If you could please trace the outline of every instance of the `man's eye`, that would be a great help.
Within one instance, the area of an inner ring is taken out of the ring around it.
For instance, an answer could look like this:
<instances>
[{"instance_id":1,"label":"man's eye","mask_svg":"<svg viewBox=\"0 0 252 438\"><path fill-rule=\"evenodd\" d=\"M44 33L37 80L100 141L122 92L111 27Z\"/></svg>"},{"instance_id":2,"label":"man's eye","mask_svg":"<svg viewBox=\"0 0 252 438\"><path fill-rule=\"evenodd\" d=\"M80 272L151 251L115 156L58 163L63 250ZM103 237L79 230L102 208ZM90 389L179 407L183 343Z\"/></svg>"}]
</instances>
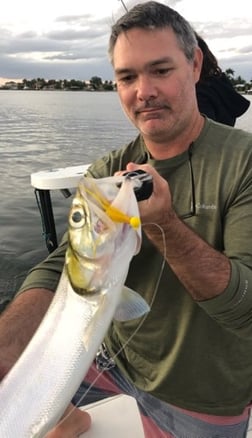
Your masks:
<instances>
[{"instance_id":1,"label":"man's eye","mask_svg":"<svg viewBox=\"0 0 252 438\"><path fill-rule=\"evenodd\" d=\"M167 75L171 70L171 68L160 68L153 71L153 73L157 75L162 76Z\"/></svg>"},{"instance_id":2,"label":"man's eye","mask_svg":"<svg viewBox=\"0 0 252 438\"><path fill-rule=\"evenodd\" d=\"M119 79L118 81L122 83L128 83L132 81L133 81L135 76L133 75L127 75L125 76L124 76L120 78Z\"/></svg>"}]
</instances>

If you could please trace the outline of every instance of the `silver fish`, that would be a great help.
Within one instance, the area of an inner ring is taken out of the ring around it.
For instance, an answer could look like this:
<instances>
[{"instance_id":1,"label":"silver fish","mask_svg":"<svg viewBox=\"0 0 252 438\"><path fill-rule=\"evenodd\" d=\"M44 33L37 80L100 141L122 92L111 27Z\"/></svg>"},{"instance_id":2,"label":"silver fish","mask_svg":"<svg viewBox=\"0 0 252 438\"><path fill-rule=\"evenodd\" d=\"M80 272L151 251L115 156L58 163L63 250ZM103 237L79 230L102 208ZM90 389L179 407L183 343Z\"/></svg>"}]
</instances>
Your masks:
<instances>
[{"instance_id":1,"label":"silver fish","mask_svg":"<svg viewBox=\"0 0 252 438\"><path fill-rule=\"evenodd\" d=\"M22 355L0 385L0 436L6 438L20 438L43 437L60 419L87 372L113 318L125 320L141 316L150 310L148 305L138 294L124 287L124 283L132 257L138 252L141 244L141 229L137 202L134 193L134 182L127 178L113 177L96 180L84 176L79 185L69 215L69 243L65 259L65 264L58 287L52 302L38 329ZM118 181L122 183L119 189Z\"/></svg>"}]
</instances>

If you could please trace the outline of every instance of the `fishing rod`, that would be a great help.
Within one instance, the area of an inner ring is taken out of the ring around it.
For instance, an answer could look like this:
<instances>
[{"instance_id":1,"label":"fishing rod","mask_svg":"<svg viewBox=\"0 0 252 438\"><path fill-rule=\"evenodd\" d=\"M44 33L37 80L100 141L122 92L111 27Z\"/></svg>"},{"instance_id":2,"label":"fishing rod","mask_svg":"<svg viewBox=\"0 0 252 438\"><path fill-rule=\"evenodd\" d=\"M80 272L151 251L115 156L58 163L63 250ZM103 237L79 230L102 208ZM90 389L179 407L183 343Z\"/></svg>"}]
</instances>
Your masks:
<instances>
[{"instance_id":1,"label":"fishing rod","mask_svg":"<svg viewBox=\"0 0 252 438\"><path fill-rule=\"evenodd\" d=\"M123 0L119 0L126 12L128 12L128 10Z\"/></svg>"}]
</instances>

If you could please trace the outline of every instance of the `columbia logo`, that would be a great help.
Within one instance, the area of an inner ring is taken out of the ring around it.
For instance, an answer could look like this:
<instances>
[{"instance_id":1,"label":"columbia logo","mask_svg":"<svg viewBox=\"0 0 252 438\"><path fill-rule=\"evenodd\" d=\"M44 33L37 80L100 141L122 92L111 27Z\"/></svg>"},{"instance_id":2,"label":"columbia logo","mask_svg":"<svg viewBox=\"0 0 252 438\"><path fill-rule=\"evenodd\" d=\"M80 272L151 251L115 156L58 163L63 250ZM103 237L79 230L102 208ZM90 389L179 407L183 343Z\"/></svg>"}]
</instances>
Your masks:
<instances>
[{"instance_id":1,"label":"columbia logo","mask_svg":"<svg viewBox=\"0 0 252 438\"><path fill-rule=\"evenodd\" d=\"M214 204L210 204L198 203L197 202L196 207L199 210L216 210L217 208L218 207Z\"/></svg>"}]
</instances>

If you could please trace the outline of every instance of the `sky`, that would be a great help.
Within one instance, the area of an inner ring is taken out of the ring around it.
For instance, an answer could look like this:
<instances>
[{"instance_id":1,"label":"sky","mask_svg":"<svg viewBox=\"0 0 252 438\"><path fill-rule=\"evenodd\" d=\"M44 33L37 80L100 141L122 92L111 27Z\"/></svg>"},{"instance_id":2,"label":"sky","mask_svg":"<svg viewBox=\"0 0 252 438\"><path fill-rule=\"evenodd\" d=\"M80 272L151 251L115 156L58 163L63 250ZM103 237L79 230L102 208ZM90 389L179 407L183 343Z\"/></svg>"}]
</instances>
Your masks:
<instances>
[{"instance_id":1,"label":"sky","mask_svg":"<svg viewBox=\"0 0 252 438\"><path fill-rule=\"evenodd\" d=\"M94 76L98 76L105 80L113 80L113 72L107 56L107 48L111 25L124 11L121 0L44 0L38 3L31 0L9 0L4 2L0 14L0 83L10 80L17 80L38 78L51 79L69 79L87 80ZM240 0L236 2L228 0L211 0L207 2L202 0L159 0L175 9L187 19L198 33L205 39L209 47L218 60L219 64L223 70L230 68L234 71L235 77L240 76L248 81L252 80L252 15L251 0ZM141 0L123 0L128 9L135 4L145 2Z\"/></svg>"}]
</instances>

